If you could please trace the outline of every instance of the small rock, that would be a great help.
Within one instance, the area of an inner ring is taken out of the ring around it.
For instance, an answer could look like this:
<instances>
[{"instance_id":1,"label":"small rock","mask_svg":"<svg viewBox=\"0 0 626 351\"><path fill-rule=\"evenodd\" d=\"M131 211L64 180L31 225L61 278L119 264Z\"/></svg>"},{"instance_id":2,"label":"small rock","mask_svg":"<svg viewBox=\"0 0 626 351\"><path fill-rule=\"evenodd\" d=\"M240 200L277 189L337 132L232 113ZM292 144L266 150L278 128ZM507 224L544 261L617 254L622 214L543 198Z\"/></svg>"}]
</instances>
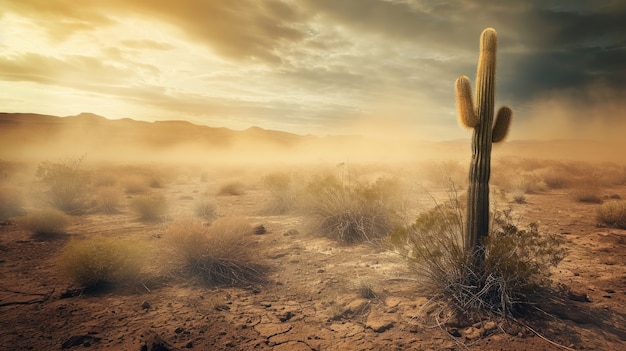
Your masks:
<instances>
[{"instance_id":1,"label":"small rock","mask_svg":"<svg viewBox=\"0 0 626 351\"><path fill-rule=\"evenodd\" d=\"M143 309L147 309L146 310L150 308L151 306L149 302L145 300L144 300L141 305L142 310Z\"/></svg>"},{"instance_id":2,"label":"small rock","mask_svg":"<svg viewBox=\"0 0 626 351\"><path fill-rule=\"evenodd\" d=\"M291 236L298 235L299 233L299 231L295 229L291 229L282 234L285 236Z\"/></svg>"},{"instance_id":3,"label":"small rock","mask_svg":"<svg viewBox=\"0 0 626 351\"><path fill-rule=\"evenodd\" d=\"M284 323L285 322L291 319L294 315L292 312L288 311L283 315L279 316L279 320Z\"/></svg>"},{"instance_id":4,"label":"small rock","mask_svg":"<svg viewBox=\"0 0 626 351\"><path fill-rule=\"evenodd\" d=\"M181 327L178 327L173 331L177 334L179 334L183 332L185 330Z\"/></svg>"},{"instance_id":5,"label":"small rock","mask_svg":"<svg viewBox=\"0 0 626 351\"><path fill-rule=\"evenodd\" d=\"M366 327L371 329L377 333L381 333L386 331L390 329L394 326L394 323L390 316L378 313L374 313L373 310L369 315L366 323Z\"/></svg>"},{"instance_id":6,"label":"small rock","mask_svg":"<svg viewBox=\"0 0 626 351\"><path fill-rule=\"evenodd\" d=\"M460 332L459 332L457 328L450 328L447 330L450 335L454 337L460 337L462 336Z\"/></svg>"},{"instance_id":7,"label":"small rock","mask_svg":"<svg viewBox=\"0 0 626 351\"><path fill-rule=\"evenodd\" d=\"M70 348L72 347L81 345L85 347L91 346L92 343L97 342L101 340L101 338L88 334L84 335L78 335L72 336L66 341L62 344L62 349Z\"/></svg>"},{"instance_id":8,"label":"small rock","mask_svg":"<svg viewBox=\"0 0 626 351\"><path fill-rule=\"evenodd\" d=\"M486 331L490 331L496 329L497 325L494 321L488 321L483 325L483 329Z\"/></svg>"},{"instance_id":9,"label":"small rock","mask_svg":"<svg viewBox=\"0 0 626 351\"><path fill-rule=\"evenodd\" d=\"M264 225L259 225L254 228L254 234L260 235L263 234L267 233L266 228L265 229Z\"/></svg>"},{"instance_id":10,"label":"small rock","mask_svg":"<svg viewBox=\"0 0 626 351\"><path fill-rule=\"evenodd\" d=\"M477 328L473 327L468 327L462 332L463 336L469 340L473 340L478 339L481 335L481 330Z\"/></svg>"},{"instance_id":11,"label":"small rock","mask_svg":"<svg viewBox=\"0 0 626 351\"><path fill-rule=\"evenodd\" d=\"M173 351L178 350L173 347L160 338L155 332L150 330L143 331L143 335L142 339L143 339L140 349L140 351Z\"/></svg>"}]
</instances>

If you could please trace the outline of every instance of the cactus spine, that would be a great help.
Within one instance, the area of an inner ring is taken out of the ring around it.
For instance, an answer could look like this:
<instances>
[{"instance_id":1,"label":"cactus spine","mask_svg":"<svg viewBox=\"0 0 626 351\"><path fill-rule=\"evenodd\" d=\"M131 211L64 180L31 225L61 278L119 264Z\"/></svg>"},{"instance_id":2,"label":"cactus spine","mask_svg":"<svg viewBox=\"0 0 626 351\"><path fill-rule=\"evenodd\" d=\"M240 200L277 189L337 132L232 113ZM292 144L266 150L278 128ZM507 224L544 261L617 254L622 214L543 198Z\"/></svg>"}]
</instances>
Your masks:
<instances>
[{"instance_id":1,"label":"cactus spine","mask_svg":"<svg viewBox=\"0 0 626 351\"><path fill-rule=\"evenodd\" d=\"M473 129L472 150L472 156L469 173L469 185L467 203L467 216L465 225L464 242L465 249L484 259L483 238L489 234L489 186L492 143L502 141L508 132L513 110L505 106L499 109L494 120L495 79L496 63L497 35L495 29L487 28L482 32L480 40L480 53L478 64L475 90L476 94L475 100L472 99L471 87L468 77L462 76L456 80L456 96L459 121L462 126Z\"/></svg>"}]
</instances>

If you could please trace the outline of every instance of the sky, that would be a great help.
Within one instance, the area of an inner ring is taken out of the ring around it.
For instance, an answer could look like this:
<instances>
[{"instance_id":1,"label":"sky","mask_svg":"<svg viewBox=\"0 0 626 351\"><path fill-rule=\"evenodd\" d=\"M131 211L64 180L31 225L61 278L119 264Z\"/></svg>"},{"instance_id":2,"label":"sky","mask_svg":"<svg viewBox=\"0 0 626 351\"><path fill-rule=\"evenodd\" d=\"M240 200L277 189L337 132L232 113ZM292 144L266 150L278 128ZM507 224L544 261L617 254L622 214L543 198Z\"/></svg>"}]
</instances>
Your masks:
<instances>
[{"instance_id":1,"label":"sky","mask_svg":"<svg viewBox=\"0 0 626 351\"><path fill-rule=\"evenodd\" d=\"M471 133L458 126L455 105L454 80L464 74L474 82L480 33L489 26L498 32L496 107L508 104L514 111L509 139L621 138L626 128L626 0L457 0L106 0L0 0L0 111L41 113L64 117L89 111L112 119L129 118L140 120L185 120L198 124L242 130L252 126L295 133L320 135L361 134L381 137L444 140L469 138Z\"/></svg>"}]
</instances>

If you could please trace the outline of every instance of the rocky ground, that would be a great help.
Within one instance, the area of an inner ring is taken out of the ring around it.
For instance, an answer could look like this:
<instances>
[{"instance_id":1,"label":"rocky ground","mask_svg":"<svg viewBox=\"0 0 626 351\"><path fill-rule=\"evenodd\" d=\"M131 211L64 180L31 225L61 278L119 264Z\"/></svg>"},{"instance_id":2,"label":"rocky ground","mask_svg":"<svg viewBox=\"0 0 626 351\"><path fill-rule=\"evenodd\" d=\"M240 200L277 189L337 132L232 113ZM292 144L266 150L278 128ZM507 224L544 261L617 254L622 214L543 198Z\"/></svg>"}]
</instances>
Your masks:
<instances>
[{"instance_id":1,"label":"rocky ground","mask_svg":"<svg viewBox=\"0 0 626 351\"><path fill-rule=\"evenodd\" d=\"M595 204L576 203L566 191L552 190L526 196L527 204L511 204L520 221L538 221L541 230L558 233L564 239L568 254L555 271L554 280L567 286L568 298L564 302L542 303L542 308L553 316L540 320L522 320L505 324L487 320L472 326L440 325L437 321L433 304L421 293L416 273L409 270L402 258L392 252L368 245L342 246L328 239L308 235L304 229L304 218L295 215L267 216L259 214L267 195L262 188L248 189L244 195L215 197L221 215L242 214L256 225L264 225L265 233L251 235L256 243L259 259L271 269L266 283L242 287L206 287L187 282L156 283L148 281L132 286L94 292L83 291L59 273L54 259L67 241L98 234L119 237L133 235L157 242L168 224L143 222L127 211L112 215L94 214L74 216L66 238L40 241L11 220L3 221L0 232L0 350L47 350L70 349L112 350L502 350L620 350L626 347L626 231L596 226ZM175 205L172 216L189 211L191 201L205 185L198 183L171 183L163 189ZM626 198L626 187L615 187L603 191Z\"/></svg>"}]
</instances>

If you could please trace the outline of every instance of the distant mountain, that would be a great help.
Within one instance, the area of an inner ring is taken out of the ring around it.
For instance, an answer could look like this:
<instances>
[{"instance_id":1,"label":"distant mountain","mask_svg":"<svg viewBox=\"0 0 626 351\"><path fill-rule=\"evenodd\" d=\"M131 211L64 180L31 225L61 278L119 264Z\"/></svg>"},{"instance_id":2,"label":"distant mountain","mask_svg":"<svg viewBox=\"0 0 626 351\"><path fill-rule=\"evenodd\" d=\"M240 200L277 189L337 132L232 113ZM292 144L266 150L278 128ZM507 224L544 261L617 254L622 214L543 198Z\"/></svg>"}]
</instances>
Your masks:
<instances>
[{"instance_id":1,"label":"distant mountain","mask_svg":"<svg viewBox=\"0 0 626 351\"><path fill-rule=\"evenodd\" d=\"M251 163L323 161L336 162L382 162L426 160L457 160L468 163L471 156L470 139L438 142L383 140L355 135L318 137L252 127L242 131L198 125L185 121L166 121L148 122L129 119L112 120L90 113L64 117L25 113L0 113L0 159L23 159L36 161L44 159L81 155L86 155L91 159L140 161L144 162L163 161L200 162L244 162ZM542 141L508 141L494 146L493 157L498 158L528 158L612 161L624 161L624 143L574 140Z\"/></svg>"},{"instance_id":2,"label":"distant mountain","mask_svg":"<svg viewBox=\"0 0 626 351\"><path fill-rule=\"evenodd\" d=\"M263 129L256 127L243 131L237 131L225 128L215 128L206 126L196 125L186 121L164 121L148 122L129 119L111 120L101 116L89 113L82 113L76 116L60 117L36 114L18 113L0 113L0 135L6 137L10 134L28 132L37 133L36 138L39 142L45 142L55 139L61 132L71 136L75 135L87 141L96 141L113 144L121 142L132 142L137 145L144 144L153 147L170 147L175 145L196 142L210 146L226 146L242 138L253 138L260 141L282 145L292 145L304 138L294 134Z\"/></svg>"}]
</instances>

